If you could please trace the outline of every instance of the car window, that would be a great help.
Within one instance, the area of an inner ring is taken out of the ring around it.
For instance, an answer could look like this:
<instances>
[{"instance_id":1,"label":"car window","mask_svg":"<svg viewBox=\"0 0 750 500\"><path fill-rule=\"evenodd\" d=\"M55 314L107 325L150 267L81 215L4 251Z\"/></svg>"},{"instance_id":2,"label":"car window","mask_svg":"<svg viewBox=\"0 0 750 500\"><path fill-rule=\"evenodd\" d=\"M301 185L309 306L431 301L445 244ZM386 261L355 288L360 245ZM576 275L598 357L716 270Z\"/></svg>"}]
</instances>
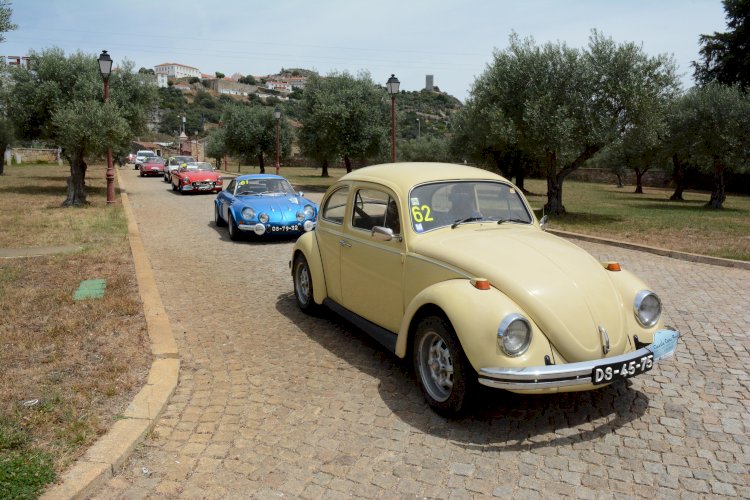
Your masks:
<instances>
[{"instance_id":1,"label":"car window","mask_svg":"<svg viewBox=\"0 0 750 500\"><path fill-rule=\"evenodd\" d=\"M234 194L234 192L236 184L236 180L234 178L229 184L226 189L227 192Z\"/></svg>"},{"instance_id":2,"label":"car window","mask_svg":"<svg viewBox=\"0 0 750 500\"><path fill-rule=\"evenodd\" d=\"M321 214L322 218L329 221L340 224L344 224L343 223L348 195L349 187L343 187L331 194L326 201L322 209Z\"/></svg>"},{"instance_id":3,"label":"car window","mask_svg":"<svg viewBox=\"0 0 750 500\"><path fill-rule=\"evenodd\" d=\"M394 234L400 234L400 224L398 216L398 210L396 201L386 193L382 191L370 189L359 189L356 194L353 208L352 219L352 226L356 228L363 229L369 231L376 226L387 227L393 230Z\"/></svg>"},{"instance_id":4,"label":"car window","mask_svg":"<svg viewBox=\"0 0 750 500\"><path fill-rule=\"evenodd\" d=\"M411 192L409 200L411 222L416 232L423 232L453 224L458 221L480 221L495 220L530 224L533 220L530 210L515 187L506 183L491 181L452 181L427 184L415 187Z\"/></svg>"}]
</instances>

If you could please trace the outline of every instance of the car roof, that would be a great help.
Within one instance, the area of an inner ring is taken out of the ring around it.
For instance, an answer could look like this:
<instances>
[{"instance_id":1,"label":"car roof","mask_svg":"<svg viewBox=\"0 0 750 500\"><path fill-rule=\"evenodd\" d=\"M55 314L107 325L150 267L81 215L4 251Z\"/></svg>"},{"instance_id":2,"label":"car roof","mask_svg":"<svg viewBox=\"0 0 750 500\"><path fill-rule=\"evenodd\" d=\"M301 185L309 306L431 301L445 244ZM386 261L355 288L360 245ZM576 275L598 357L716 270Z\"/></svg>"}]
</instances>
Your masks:
<instances>
[{"instance_id":1,"label":"car roof","mask_svg":"<svg viewBox=\"0 0 750 500\"><path fill-rule=\"evenodd\" d=\"M465 165L430 162L401 162L376 165L366 167L355 170L341 177L338 181L359 181L380 183L388 186L395 190L405 193L415 185L434 181L451 180L507 180L497 174L478 168Z\"/></svg>"}]
</instances>

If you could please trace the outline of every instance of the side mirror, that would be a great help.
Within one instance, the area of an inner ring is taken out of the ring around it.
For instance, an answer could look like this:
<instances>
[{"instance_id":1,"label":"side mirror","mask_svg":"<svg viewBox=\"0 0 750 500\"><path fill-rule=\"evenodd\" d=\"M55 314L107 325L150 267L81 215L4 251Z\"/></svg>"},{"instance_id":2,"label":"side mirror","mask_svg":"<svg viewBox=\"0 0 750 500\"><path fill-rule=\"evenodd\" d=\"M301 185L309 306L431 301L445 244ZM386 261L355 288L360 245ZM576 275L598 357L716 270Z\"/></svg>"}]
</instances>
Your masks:
<instances>
[{"instance_id":1,"label":"side mirror","mask_svg":"<svg viewBox=\"0 0 750 500\"><path fill-rule=\"evenodd\" d=\"M374 226L371 231L371 237L377 241L389 241L394 238L394 234L392 229L386 227L378 226Z\"/></svg>"},{"instance_id":2,"label":"side mirror","mask_svg":"<svg viewBox=\"0 0 750 500\"><path fill-rule=\"evenodd\" d=\"M549 221L548 215L544 215L540 221L539 220L540 228L544 231L545 231Z\"/></svg>"},{"instance_id":3,"label":"side mirror","mask_svg":"<svg viewBox=\"0 0 750 500\"><path fill-rule=\"evenodd\" d=\"M299 193L298 191L298 196L300 197L304 197L304 194L301 190Z\"/></svg>"}]
</instances>

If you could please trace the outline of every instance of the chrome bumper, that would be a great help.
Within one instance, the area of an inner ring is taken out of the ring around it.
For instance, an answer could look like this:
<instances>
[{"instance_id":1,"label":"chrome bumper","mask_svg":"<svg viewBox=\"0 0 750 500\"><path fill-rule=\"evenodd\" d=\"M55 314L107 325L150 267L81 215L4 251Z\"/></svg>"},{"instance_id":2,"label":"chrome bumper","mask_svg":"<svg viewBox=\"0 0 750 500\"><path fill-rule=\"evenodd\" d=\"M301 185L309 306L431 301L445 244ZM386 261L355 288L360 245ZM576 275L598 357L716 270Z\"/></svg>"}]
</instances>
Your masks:
<instances>
[{"instance_id":1,"label":"chrome bumper","mask_svg":"<svg viewBox=\"0 0 750 500\"><path fill-rule=\"evenodd\" d=\"M604 358L581 362L554 365L514 368L483 368L479 370L479 383L490 387L514 391L535 391L539 390L593 385L592 375L595 368L605 365L622 364L653 354L653 363L655 364L670 357L674 354L679 334L676 330L667 330L674 335L673 345L665 349L664 345L651 344L638 350L609 358Z\"/></svg>"}]
</instances>

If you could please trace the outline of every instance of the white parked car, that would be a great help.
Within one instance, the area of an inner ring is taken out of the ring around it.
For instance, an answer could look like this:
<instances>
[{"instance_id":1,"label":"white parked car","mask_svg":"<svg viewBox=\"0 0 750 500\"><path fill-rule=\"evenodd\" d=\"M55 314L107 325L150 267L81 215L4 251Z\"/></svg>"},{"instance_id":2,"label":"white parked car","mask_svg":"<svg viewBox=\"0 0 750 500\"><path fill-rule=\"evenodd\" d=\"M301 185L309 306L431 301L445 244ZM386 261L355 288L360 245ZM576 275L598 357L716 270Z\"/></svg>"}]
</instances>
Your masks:
<instances>
[{"instance_id":1,"label":"white parked car","mask_svg":"<svg viewBox=\"0 0 750 500\"><path fill-rule=\"evenodd\" d=\"M134 169L139 169L141 164L148 158L152 158L158 156L156 153L150 150L138 150L136 154L134 165Z\"/></svg>"}]
</instances>

